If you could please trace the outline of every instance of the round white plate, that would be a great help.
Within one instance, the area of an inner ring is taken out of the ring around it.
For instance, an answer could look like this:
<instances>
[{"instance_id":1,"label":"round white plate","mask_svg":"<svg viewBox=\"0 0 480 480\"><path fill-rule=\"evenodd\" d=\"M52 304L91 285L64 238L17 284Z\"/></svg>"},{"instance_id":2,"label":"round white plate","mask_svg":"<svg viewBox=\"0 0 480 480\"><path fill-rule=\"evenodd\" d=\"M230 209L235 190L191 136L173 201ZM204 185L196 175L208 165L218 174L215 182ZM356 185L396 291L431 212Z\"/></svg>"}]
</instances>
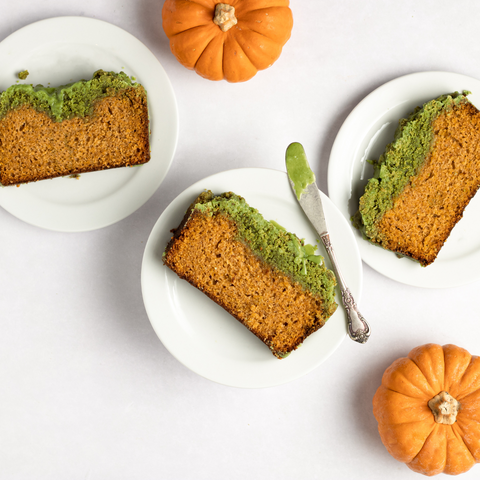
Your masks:
<instances>
[{"instance_id":1,"label":"round white plate","mask_svg":"<svg viewBox=\"0 0 480 480\"><path fill-rule=\"evenodd\" d=\"M188 207L205 188L219 194L230 190L245 198L249 205L259 210L266 219L275 221L315 246L318 237L301 210L289 185L286 173L267 169L246 168L223 172L204 179L194 184L177 197L165 210L153 228L146 246L143 259L141 280L143 297L147 313L155 331L167 349L181 362L193 371L206 378L225 385L250 388L273 386L291 381L314 369L332 354L346 336L346 320L343 308L339 306L326 325L309 337L302 346L285 359L278 360L265 345L234 318L203 294L163 265L162 254L171 236L170 230L179 225ZM322 194L326 216L331 232L331 237L344 276L357 301L361 290L362 270L360 255L353 235L346 221L328 198ZM321 245L318 253L326 255Z\"/></svg>"},{"instance_id":2,"label":"round white plate","mask_svg":"<svg viewBox=\"0 0 480 480\"><path fill-rule=\"evenodd\" d=\"M14 83L38 84L56 86L83 79L90 79L96 70L123 71L141 83L147 89L151 133L150 140L151 160L142 166L82 174L79 179L64 177L22 185L18 188L11 186L0 189L0 205L15 216L31 224L52 230L73 232L93 230L112 224L128 216L144 204L157 189L165 177L172 162L177 142L178 130L178 114L174 93L166 73L154 55L137 39L122 29L99 20L81 17L58 17L31 24L15 32L0 43L0 90L4 90ZM18 73L26 68L30 73L26 81L18 81Z\"/></svg>"},{"instance_id":3,"label":"round white plate","mask_svg":"<svg viewBox=\"0 0 480 480\"><path fill-rule=\"evenodd\" d=\"M465 90L473 92L469 97L473 104L480 108L480 81L460 74L444 72L422 72L401 77L387 83L371 93L355 107L342 126L333 145L329 163L328 178L329 196L347 220L358 210L358 201L368 180L373 174L373 168L365 161L369 159L378 159L387 144L392 141L399 119L404 118L417 107L442 94ZM480 223L478 219L480 212L480 198L478 194L466 208L463 218L453 230L434 263L427 267L421 267L418 263L406 258L399 259L393 254L364 240L356 229L352 227L364 261L373 268L384 275L400 282L415 286L437 288L460 286L480 279Z\"/></svg>"}]
</instances>

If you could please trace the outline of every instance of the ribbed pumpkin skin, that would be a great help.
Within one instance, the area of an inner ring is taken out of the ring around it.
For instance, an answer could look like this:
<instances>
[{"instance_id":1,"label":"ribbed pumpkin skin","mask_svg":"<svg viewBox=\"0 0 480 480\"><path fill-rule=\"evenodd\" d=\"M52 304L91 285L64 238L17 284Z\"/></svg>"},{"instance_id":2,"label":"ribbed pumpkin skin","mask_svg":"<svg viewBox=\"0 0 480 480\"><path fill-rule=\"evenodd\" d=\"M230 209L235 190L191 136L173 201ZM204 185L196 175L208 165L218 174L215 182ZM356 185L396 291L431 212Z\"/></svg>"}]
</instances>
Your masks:
<instances>
[{"instance_id":1,"label":"ribbed pumpkin skin","mask_svg":"<svg viewBox=\"0 0 480 480\"><path fill-rule=\"evenodd\" d=\"M220 80L225 79L230 82L242 82L250 79L260 70L268 68L278 59L284 45L290 37L293 24L293 19L288 0L213 0L165 0L162 13L164 30L170 41L170 48L181 64L190 69L194 69L198 74L210 80ZM224 33L213 21L215 9L217 3L225 3L234 7L238 23Z\"/></svg>"},{"instance_id":2,"label":"ribbed pumpkin skin","mask_svg":"<svg viewBox=\"0 0 480 480\"><path fill-rule=\"evenodd\" d=\"M373 413L377 420L381 439L390 454L416 472L430 476L442 473L454 475L466 472L476 463L480 462L480 357L470 355L465 349L452 345L427 344L413 349L406 358L397 359L384 373L382 382L373 399ZM453 425L437 424L427 402L442 391L446 391L460 402L460 410Z\"/></svg>"}]
</instances>

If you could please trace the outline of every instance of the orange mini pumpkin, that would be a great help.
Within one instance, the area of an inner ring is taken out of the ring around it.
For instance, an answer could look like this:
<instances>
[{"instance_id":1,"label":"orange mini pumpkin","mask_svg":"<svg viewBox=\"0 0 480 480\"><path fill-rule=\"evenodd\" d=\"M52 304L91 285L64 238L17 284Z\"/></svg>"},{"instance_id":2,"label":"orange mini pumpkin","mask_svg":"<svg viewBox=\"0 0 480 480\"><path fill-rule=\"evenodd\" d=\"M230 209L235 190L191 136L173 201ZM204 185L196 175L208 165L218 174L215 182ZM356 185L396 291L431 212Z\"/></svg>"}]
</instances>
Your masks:
<instances>
[{"instance_id":1,"label":"orange mini pumpkin","mask_svg":"<svg viewBox=\"0 0 480 480\"><path fill-rule=\"evenodd\" d=\"M260 70L265 69L273 64L280 56L283 46L290 37L293 24L293 20L288 0L227 0L225 4L214 0L165 0L162 13L164 30L170 41L170 48L181 64L190 69L194 69L198 74L210 80L218 80L225 79L230 82L242 82L250 79Z\"/></svg>"},{"instance_id":2,"label":"orange mini pumpkin","mask_svg":"<svg viewBox=\"0 0 480 480\"><path fill-rule=\"evenodd\" d=\"M373 399L373 411L378 423L378 429L382 441L391 455L415 471L429 476L442 473L455 475L467 471L476 463L480 462L480 357L470 355L465 349L452 345L427 344L413 349L406 358L397 359L384 373L382 382Z\"/></svg>"}]
</instances>

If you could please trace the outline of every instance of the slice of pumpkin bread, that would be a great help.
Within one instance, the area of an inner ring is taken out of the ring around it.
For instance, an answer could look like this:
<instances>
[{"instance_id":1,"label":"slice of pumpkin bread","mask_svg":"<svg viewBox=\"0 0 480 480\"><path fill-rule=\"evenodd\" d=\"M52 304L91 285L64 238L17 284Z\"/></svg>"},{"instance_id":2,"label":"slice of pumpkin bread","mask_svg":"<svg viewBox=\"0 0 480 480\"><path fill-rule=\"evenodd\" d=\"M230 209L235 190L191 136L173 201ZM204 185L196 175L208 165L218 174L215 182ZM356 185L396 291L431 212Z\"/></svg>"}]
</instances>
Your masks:
<instances>
[{"instance_id":1,"label":"slice of pumpkin bread","mask_svg":"<svg viewBox=\"0 0 480 480\"><path fill-rule=\"evenodd\" d=\"M178 275L203 292L237 319L266 344L277 358L283 358L295 349L311 334L320 328L334 312L337 306L334 299L336 280L333 273L326 268L321 256L314 255L315 247L308 245L275 223L266 220L242 198L232 193L215 196L209 190L199 196L191 206L168 244L163 257L164 263Z\"/></svg>"},{"instance_id":2,"label":"slice of pumpkin bread","mask_svg":"<svg viewBox=\"0 0 480 480\"><path fill-rule=\"evenodd\" d=\"M140 84L134 82L124 73L105 72L101 70L96 72L91 80L84 80L56 88L18 84L12 86L0 94L0 183L4 186L112 168L142 164L150 160L149 137L149 124L146 91Z\"/></svg>"},{"instance_id":3,"label":"slice of pumpkin bread","mask_svg":"<svg viewBox=\"0 0 480 480\"><path fill-rule=\"evenodd\" d=\"M369 180L359 204L359 211L352 218L353 224L361 230L366 239L401 256L407 256L426 266L434 261L455 225L461 218L466 207L480 186L480 112L469 101L466 96L469 92L444 95L419 107L406 119L401 119L393 142L388 145L378 161L374 162L374 177Z\"/></svg>"}]
</instances>

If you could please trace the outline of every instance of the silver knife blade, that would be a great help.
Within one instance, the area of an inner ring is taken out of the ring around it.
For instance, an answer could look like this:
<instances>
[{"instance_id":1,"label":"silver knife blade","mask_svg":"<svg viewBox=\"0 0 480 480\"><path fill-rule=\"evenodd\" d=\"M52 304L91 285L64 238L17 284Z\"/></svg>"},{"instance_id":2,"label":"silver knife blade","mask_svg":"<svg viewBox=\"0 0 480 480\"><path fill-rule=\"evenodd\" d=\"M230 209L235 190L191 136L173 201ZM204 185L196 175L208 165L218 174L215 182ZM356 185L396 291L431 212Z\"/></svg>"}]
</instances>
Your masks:
<instances>
[{"instance_id":1,"label":"silver knife blade","mask_svg":"<svg viewBox=\"0 0 480 480\"><path fill-rule=\"evenodd\" d=\"M288 177L292 188L302 208L319 235L328 233L320 192L316 184L315 176L309 165L303 146L296 142L289 145L286 152L286 165Z\"/></svg>"},{"instance_id":2,"label":"silver knife blade","mask_svg":"<svg viewBox=\"0 0 480 480\"><path fill-rule=\"evenodd\" d=\"M315 182L306 186L300 197L299 202L306 215L319 235L322 236L328 233L327 225L322 203L321 194ZM289 178L290 183L294 189L293 181Z\"/></svg>"}]
</instances>

